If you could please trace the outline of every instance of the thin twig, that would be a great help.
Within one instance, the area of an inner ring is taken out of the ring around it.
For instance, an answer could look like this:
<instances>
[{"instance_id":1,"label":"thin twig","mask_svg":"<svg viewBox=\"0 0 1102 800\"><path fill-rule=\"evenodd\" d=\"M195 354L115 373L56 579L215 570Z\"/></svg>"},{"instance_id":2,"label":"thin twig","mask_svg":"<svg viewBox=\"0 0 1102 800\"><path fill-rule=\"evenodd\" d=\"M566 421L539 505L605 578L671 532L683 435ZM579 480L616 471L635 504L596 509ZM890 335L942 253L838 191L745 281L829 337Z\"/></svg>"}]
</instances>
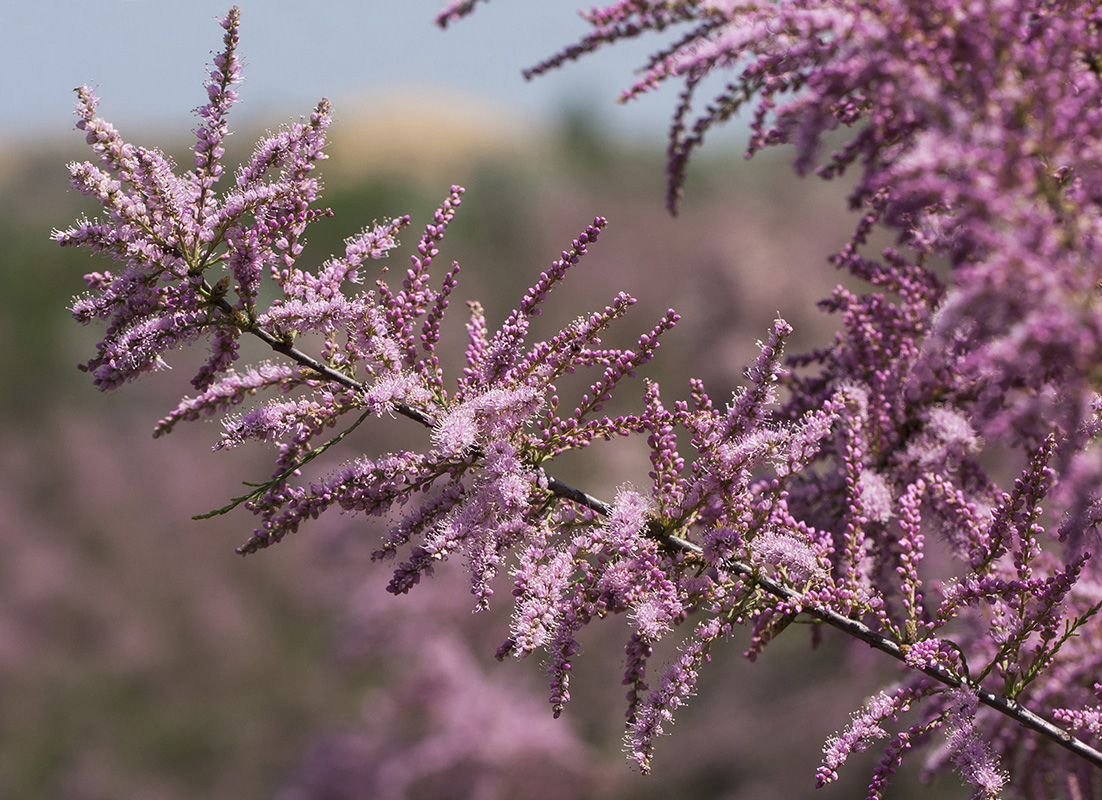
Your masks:
<instances>
[{"instance_id":1,"label":"thin twig","mask_svg":"<svg viewBox=\"0 0 1102 800\"><path fill-rule=\"evenodd\" d=\"M241 314L223 297L219 297L211 302L223 312L229 321L243 331L257 337L275 351L284 355L293 361L318 373L328 379L356 392L366 392L366 385L346 374L334 369L297 348L291 343L256 324L243 326L239 324ZM430 428L434 427L437 422L422 412L403 403L396 403L393 410L397 413ZM214 291L204 280L203 287L209 293Z\"/></svg>"},{"instance_id":2,"label":"thin twig","mask_svg":"<svg viewBox=\"0 0 1102 800\"><path fill-rule=\"evenodd\" d=\"M933 665L919 668L908 665L948 686L956 688L966 684L977 694L979 701L1049 739L1097 767L1102 769L1102 752L1077 739L1068 731L1046 720L1016 701L969 682L953 672ZM749 565L739 561L729 560L724 565L733 572L754 578L755 583L767 592L800 608L803 612L906 664L906 654L899 643L874 631L864 624L831 610L806 601L800 593L761 574ZM704 553L700 546L678 537L663 537L676 549L697 554Z\"/></svg>"}]
</instances>

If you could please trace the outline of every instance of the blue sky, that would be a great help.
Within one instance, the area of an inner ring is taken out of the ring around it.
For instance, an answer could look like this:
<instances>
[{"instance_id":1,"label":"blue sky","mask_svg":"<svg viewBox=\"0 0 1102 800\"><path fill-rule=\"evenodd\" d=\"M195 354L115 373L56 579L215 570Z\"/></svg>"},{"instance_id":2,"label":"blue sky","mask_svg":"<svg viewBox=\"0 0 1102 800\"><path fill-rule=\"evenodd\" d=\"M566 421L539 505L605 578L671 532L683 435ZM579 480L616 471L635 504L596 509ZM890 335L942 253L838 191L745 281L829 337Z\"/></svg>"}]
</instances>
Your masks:
<instances>
[{"instance_id":1,"label":"blue sky","mask_svg":"<svg viewBox=\"0 0 1102 800\"><path fill-rule=\"evenodd\" d=\"M481 5L475 15L441 32L431 21L445 0L237 0L243 15L241 51L246 61L242 104L234 111L239 124L272 125L308 112L321 95L332 99L339 119L342 108L355 111L368 98L406 88L428 87L495 103L539 123L570 104L593 108L611 132L637 136L659 147L675 97L669 91L622 107L614 103L618 91L632 81L633 71L657 42L626 43L532 82L524 82L519 71L574 41L587 30L575 12L584 0L495 0ZM84 82L96 87L104 116L121 126L186 131L195 126L191 110L205 100L201 85L213 50L220 48L222 31L217 24L232 0L0 0L4 23L0 31L0 66L5 76L4 96L7 113L0 117L0 138L20 140L69 135L72 129L73 88Z\"/></svg>"}]
</instances>

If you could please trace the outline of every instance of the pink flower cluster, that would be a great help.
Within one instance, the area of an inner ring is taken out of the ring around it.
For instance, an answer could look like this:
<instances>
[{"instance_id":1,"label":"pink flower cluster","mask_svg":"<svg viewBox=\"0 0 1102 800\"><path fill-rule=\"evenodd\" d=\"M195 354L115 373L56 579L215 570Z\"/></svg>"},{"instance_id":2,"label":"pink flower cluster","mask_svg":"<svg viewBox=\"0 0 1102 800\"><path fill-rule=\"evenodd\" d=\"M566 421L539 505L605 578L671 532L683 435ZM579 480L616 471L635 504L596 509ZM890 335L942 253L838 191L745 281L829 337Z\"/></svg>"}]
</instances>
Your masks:
<instances>
[{"instance_id":1,"label":"pink flower cluster","mask_svg":"<svg viewBox=\"0 0 1102 800\"><path fill-rule=\"evenodd\" d=\"M657 383L645 384L640 413L607 416L603 405L648 361L679 317L672 309L629 348L606 348L600 338L635 302L623 293L544 340L533 341L531 325L549 292L579 265L607 223L597 217L539 277L496 332L471 302L464 364L450 377L436 349L460 268L432 269L464 191L453 186L422 235L399 285L381 277L363 289L364 263L387 255L408 217L370 226L314 271L299 264L303 231L322 214L313 168L321 158L329 107L263 141L229 188L218 192L226 114L236 98L238 12L225 18L225 48L210 73L193 170L178 178L161 152L128 145L96 112L91 91L79 90L78 117L100 164L71 165L74 186L101 203L108 218L55 234L59 242L107 254L120 270L87 275L90 293L72 306L78 320L105 319L108 332L86 367L104 390L162 366L169 350L206 338L211 357L193 381L197 391L159 424L158 434L203 415L225 413L223 448L256 439L278 448L271 477L215 514L243 504L261 520L241 553L264 549L332 507L387 518L389 531L374 557L399 561L388 589L403 594L453 556L465 561L477 609L489 605L499 575L513 582L514 621L498 655L544 653L555 714L567 705L580 630L606 616L624 614L633 628L625 647L629 752L648 771L656 740L691 696L713 645L745 626L751 659L799 617L836 628L900 661L904 682L875 699L828 745L818 781L830 782L847 756L880 737L892 740L868 790L876 798L905 754L942 733L930 768L953 768L983 797L995 797L1005 784L1032 798L1048 797L1056 775L1074 798L1099 790L1102 753L1042 717L1098 739L1102 572L1094 557L1102 518L1099 377L1102 347L1102 14L1097 3L801 0L761 3L625 0L585 14L594 32L531 70L534 75L617 40L683 25L686 32L651 58L627 98L675 78L686 83L671 126L669 204L676 208L688 159L711 129L748 103L754 106L749 154L769 145L793 144L796 171L830 177L857 170L851 203L863 216L834 264L870 286L866 294L839 286L821 306L840 320L835 341L804 356L783 356L791 326L775 319L740 391L716 400L695 380L686 400L665 401ZM623 487L611 504L561 482L551 472L556 457L616 436L645 436L651 463L649 487ZM326 475L308 481L302 471L371 418L398 415L432 430L424 447L380 456L355 455ZM285 360L238 371L232 369L241 335L257 337ZM683 630L676 657L651 686L648 662L656 643ZM579 401L563 401L557 384L576 370L596 375ZM693 112L694 95L714 73L728 84L701 112ZM868 256L870 238L886 229L896 244ZM461 1L440 15L442 25L468 13L476 3ZM243 414L231 410L262 392L273 396ZM824 142L847 130L838 150L823 156ZM261 308L265 278L278 296Z\"/></svg>"}]
</instances>

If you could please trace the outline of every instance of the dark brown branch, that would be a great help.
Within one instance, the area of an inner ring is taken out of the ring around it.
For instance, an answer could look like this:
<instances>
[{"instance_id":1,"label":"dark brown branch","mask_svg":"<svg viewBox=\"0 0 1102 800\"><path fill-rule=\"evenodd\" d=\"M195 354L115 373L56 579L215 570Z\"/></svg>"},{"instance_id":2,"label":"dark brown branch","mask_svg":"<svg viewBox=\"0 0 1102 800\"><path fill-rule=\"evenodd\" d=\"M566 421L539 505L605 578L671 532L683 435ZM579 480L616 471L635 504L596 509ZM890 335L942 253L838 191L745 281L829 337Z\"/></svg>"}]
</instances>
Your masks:
<instances>
[{"instance_id":1,"label":"dark brown branch","mask_svg":"<svg viewBox=\"0 0 1102 800\"><path fill-rule=\"evenodd\" d=\"M805 601L800 594L787 586L762 575L749 565L736 561L727 561L726 567L737 574L751 577L757 585L767 592L800 608L803 612L906 664L906 654L899 643L874 631L864 624L833 611ZM1046 720L1014 700L995 693L979 685L970 684L970 688L977 693L979 701L1047 738L1097 767L1102 769L1102 752L1076 738L1068 731ZM968 683L965 679L951 671L934 666L920 668L923 673L948 686L956 688ZM678 537L664 537L674 548L698 554L704 552L698 545Z\"/></svg>"},{"instance_id":2,"label":"dark brown branch","mask_svg":"<svg viewBox=\"0 0 1102 800\"><path fill-rule=\"evenodd\" d=\"M258 326L254 326L243 329L267 344L275 351L286 356L301 366L309 368L330 380L356 392L366 392L365 384L321 362L270 332ZM436 423L432 418L422 412L403 403L394 404L394 412L432 429ZM218 303L220 309L225 304L223 310L232 315L233 308L223 300Z\"/></svg>"},{"instance_id":3,"label":"dark brown branch","mask_svg":"<svg viewBox=\"0 0 1102 800\"><path fill-rule=\"evenodd\" d=\"M548 490L558 497L569 500L604 516L608 516L612 510L612 506L582 491L568 485L548 475Z\"/></svg>"}]
</instances>

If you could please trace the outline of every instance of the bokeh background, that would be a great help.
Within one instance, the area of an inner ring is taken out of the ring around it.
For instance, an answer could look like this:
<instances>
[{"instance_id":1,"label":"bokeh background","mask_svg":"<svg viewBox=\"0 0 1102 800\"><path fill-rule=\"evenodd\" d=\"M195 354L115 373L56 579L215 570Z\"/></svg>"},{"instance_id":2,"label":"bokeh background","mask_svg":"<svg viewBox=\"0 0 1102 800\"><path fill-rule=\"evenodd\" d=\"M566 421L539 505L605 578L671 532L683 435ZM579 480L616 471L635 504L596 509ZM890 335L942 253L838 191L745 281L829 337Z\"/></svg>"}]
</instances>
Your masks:
<instances>
[{"instance_id":1,"label":"bokeh background","mask_svg":"<svg viewBox=\"0 0 1102 800\"><path fill-rule=\"evenodd\" d=\"M213 452L217 423L194 423L154 442L151 428L184 393L196 355L179 353L172 370L104 396L74 367L91 353L100 332L73 324L65 307L94 261L50 244L49 232L96 210L67 186L66 161L89 157L70 117L75 84L92 82L103 99L101 110L132 142L163 147L186 167L193 108L203 102L204 65L220 43L218 2L48 1L5 5L0 47L8 112L0 121L0 555L0 797L99 799L326 798L786 798L811 796L822 743L891 674L889 665L828 635L815 652L800 631L788 634L749 665L737 640L720 649L646 778L632 771L621 750L624 688L619 683L624 620L610 620L586 632L567 714L552 721L540 663L493 661L493 651L506 634L508 585L503 581L496 610L473 616L459 563L401 599L384 593L388 574L366 558L380 532L373 521L335 515L248 559L232 552L252 528L246 513L193 522L266 472L270 451ZM630 342L672 305L684 316L650 371L668 398L686 396L689 376L704 377L714 398L736 387L760 337L778 312L795 325L794 351L828 342L832 322L813 307L839 279L826 263L856 222L844 207L845 186L795 179L780 155L743 162L737 122L697 159L678 219L664 211L663 125L673 99L667 94L624 109L612 101L648 49L626 46L527 85L518 72L584 32L570 1L493 3L445 34L430 24L439 0L245 3L242 42L247 71L228 161L245 154L264 130L308 112L321 94L333 98L337 119L323 176L334 217L314 225L305 258L319 261L372 219L410 212L415 223L393 264L402 266L421 226L454 182L469 190L440 256L463 264L458 299L481 299L492 321L502 319L530 282L597 213L611 220L609 230L548 307L545 332L627 290L640 302L616 335ZM559 475L607 498L625 481L644 486L648 463L639 442L607 445L564 463ZM817 794L824 799L862 796L878 748ZM382 450L424 437L404 420L379 420L360 448ZM920 786L913 767L903 772L891 797L967 796L952 778ZM618 401L631 408L643 391L640 381Z\"/></svg>"}]
</instances>

